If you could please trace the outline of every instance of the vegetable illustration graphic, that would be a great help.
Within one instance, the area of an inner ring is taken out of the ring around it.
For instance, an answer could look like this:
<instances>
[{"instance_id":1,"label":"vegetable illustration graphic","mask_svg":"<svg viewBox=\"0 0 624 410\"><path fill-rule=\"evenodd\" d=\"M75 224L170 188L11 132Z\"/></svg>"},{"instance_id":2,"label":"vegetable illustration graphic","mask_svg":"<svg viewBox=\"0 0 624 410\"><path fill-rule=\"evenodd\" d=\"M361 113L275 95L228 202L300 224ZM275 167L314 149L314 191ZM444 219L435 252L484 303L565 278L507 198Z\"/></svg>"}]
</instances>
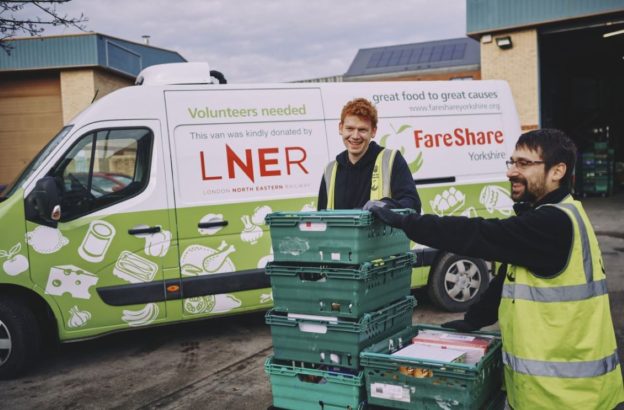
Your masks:
<instances>
[{"instance_id":1,"label":"vegetable illustration graphic","mask_svg":"<svg viewBox=\"0 0 624 410\"><path fill-rule=\"evenodd\" d=\"M0 250L0 258L4 257L8 259L2 264L2 266L6 274L10 276L15 276L28 270L29 264L27 258L19 253L21 250L21 243L18 243L12 247L9 251Z\"/></svg>"},{"instance_id":2,"label":"vegetable illustration graphic","mask_svg":"<svg viewBox=\"0 0 624 410\"><path fill-rule=\"evenodd\" d=\"M44 226L37 226L34 230L26 233L26 242L37 252L43 254L50 254L56 252L69 243L69 240L63 236L60 230Z\"/></svg>"},{"instance_id":3,"label":"vegetable illustration graphic","mask_svg":"<svg viewBox=\"0 0 624 410\"><path fill-rule=\"evenodd\" d=\"M137 311L129 310L123 310L122 312L123 314L121 319L125 322L131 327L135 327L147 325L154 321L159 315L159 310L158 306L154 303L148 303L144 308Z\"/></svg>"},{"instance_id":4,"label":"vegetable illustration graphic","mask_svg":"<svg viewBox=\"0 0 624 410\"><path fill-rule=\"evenodd\" d=\"M86 261L95 263L100 262L103 260L108 249L116 232L115 227L106 221L96 220L91 222L86 234L78 250L79 255Z\"/></svg>"},{"instance_id":5,"label":"vegetable illustration graphic","mask_svg":"<svg viewBox=\"0 0 624 410\"><path fill-rule=\"evenodd\" d=\"M256 244L259 239L263 236L263 232L261 228L253 223L248 215L242 215L241 219L244 225L244 230L241 232L240 237L242 241L247 243Z\"/></svg>"},{"instance_id":6,"label":"vegetable illustration graphic","mask_svg":"<svg viewBox=\"0 0 624 410\"><path fill-rule=\"evenodd\" d=\"M171 232L166 230L162 230L156 233L147 235L145 238L145 245L144 250L146 255L157 257L164 257L167 253L169 249L170 245L171 236Z\"/></svg>"},{"instance_id":7,"label":"vegetable illustration graphic","mask_svg":"<svg viewBox=\"0 0 624 410\"><path fill-rule=\"evenodd\" d=\"M91 319L92 316L90 312L86 311L81 311L76 305L69 309L70 317L66 325L70 328L77 328L86 325L87 321Z\"/></svg>"},{"instance_id":8,"label":"vegetable illustration graphic","mask_svg":"<svg viewBox=\"0 0 624 410\"><path fill-rule=\"evenodd\" d=\"M193 314L197 314L206 312L212 310L215 304L215 295L210 295L208 296L204 296L188 298L184 300L184 310L188 313Z\"/></svg>"},{"instance_id":9,"label":"vegetable illustration graphic","mask_svg":"<svg viewBox=\"0 0 624 410\"><path fill-rule=\"evenodd\" d=\"M510 192L500 186L492 185L488 185L483 188L480 194L480 203L485 206L485 207L490 214L497 211L506 216L513 214L513 201L510 197Z\"/></svg>"},{"instance_id":10,"label":"vegetable illustration graphic","mask_svg":"<svg viewBox=\"0 0 624 410\"><path fill-rule=\"evenodd\" d=\"M453 187L452 187L437 195L430 202L431 207L433 212L439 216L452 215L459 211L465 204L465 195L460 191Z\"/></svg>"},{"instance_id":11,"label":"vegetable illustration graphic","mask_svg":"<svg viewBox=\"0 0 624 410\"><path fill-rule=\"evenodd\" d=\"M214 295L199 297L188 298L184 300L184 310L188 313L192 314L209 313L219 313L228 311L241 306L241 301L235 297L229 294L220 294L218 295Z\"/></svg>"},{"instance_id":12,"label":"vegetable illustration graphic","mask_svg":"<svg viewBox=\"0 0 624 410\"><path fill-rule=\"evenodd\" d=\"M224 218L222 214L207 214L200 219L199 223L216 222L222 222ZM198 228L198 232L202 235L213 235L223 229L223 226L214 226L216 227L204 228Z\"/></svg>"},{"instance_id":13,"label":"vegetable illustration graphic","mask_svg":"<svg viewBox=\"0 0 624 410\"><path fill-rule=\"evenodd\" d=\"M256 207L251 217L251 222L256 225L264 225L265 223L265 217L272 212L272 210L269 206L265 205L264 206Z\"/></svg>"}]
</instances>

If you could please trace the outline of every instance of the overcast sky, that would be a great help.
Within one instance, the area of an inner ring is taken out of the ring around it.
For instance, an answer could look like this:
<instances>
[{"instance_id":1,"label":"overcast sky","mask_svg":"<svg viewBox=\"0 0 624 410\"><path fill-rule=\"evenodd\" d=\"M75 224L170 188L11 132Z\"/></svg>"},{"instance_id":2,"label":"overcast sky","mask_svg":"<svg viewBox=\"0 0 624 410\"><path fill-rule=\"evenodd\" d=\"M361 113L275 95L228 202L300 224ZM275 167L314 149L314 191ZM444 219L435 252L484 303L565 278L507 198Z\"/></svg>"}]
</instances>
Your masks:
<instances>
[{"instance_id":1,"label":"overcast sky","mask_svg":"<svg viewBox=\"0 0 624 410\"><path fill-rule=\"evenodd\" d=\"M465 0L204 0L73 0L57 9L73 16L85 15L89 20L86 24L87 30L141 43L143 34L151 35L150 45L176 51L189 61L206 61L215 69L220 70L231 83L265 82L281 82L344 74L359 49L461 37L466 33ZM53 29L45 33L75 33L77 29Z\"/></svg>"}]
</instances>

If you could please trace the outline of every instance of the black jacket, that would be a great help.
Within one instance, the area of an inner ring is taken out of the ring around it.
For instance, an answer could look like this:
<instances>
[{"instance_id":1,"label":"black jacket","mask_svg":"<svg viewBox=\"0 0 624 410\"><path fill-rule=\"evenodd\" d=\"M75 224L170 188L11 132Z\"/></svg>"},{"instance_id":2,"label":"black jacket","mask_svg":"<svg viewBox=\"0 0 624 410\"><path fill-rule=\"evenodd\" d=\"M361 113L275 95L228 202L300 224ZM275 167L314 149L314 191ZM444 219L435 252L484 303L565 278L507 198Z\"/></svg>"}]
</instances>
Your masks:
<instances>
[{"instance_id":1,"label":"black jacket","mask_svg":"<svg viewBox=\"0 0 624 410\"><path fill-rule=\"evenodd\" d=\"M338 167L336 175L336 187L334 195L334 209L361 209L370 198L372 172L378 153L384 149L372 140L366 152L356 164L352 164L348 158L348 154L346 150L336 156ZM411 208L420 214L421 204L412 175L406 162L401 154L397 152L392 168L391 179L391 186L392 198L400 204L399 208ZM327 191L324 179L322 177L318 199L318 210L327 209Z\"/></svg>"},{"instance_id":2,"label":"black jacket","mask_svg":"<svg viewBox=\"0 0 624 410\"><path fill-rule=\"evenodd\" d=\"M503 263L499 272L483 295L468 311L465 316L466 320L480 328L497 322L497 315L507 264L523 266L535 274L546 278L554 276L562 271L566 266L571 249L573 237L573 226L571 220L563 211L551 206L538 206L549 203L558 203L570 194L566 188L560 188L549 193L533 206L526 204L516 204L515 208L517 215L506 219L492 219L457 217L440 217L433 215L410 215L405 217L402 226L409 238L417 242L435 248L449 251L460 255L498 261Z\"/></svg>"}]
</instances>

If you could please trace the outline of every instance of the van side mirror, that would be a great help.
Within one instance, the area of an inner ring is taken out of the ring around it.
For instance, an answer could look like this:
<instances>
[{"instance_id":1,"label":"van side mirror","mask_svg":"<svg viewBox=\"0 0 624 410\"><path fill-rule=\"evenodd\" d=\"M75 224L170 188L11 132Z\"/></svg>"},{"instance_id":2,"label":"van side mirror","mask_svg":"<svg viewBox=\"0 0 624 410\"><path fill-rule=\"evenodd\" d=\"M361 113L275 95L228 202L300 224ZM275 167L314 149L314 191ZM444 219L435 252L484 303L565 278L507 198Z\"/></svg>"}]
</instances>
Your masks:
<instances>
[{"instance_id":1,"label":"van side mirror","mask_svg":"<svg viewBox=\"0 0 624 410\"><path fill-rule=\"evenodd\" d=\"M37 221L43 225L56 228L61 216L61 194L56 181L54 177L46 176L37 181L34 189L29 195L27 199L27 217L36 217Z\"/></svg>"}]
</instances>

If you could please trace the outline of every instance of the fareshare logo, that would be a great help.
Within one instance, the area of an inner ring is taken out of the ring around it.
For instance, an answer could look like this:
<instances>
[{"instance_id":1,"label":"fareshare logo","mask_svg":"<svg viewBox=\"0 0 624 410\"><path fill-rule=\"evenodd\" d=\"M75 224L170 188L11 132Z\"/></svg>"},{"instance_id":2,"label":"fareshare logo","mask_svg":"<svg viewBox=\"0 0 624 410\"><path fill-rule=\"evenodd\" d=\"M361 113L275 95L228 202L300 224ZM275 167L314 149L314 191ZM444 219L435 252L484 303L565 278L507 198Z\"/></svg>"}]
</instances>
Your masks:
<instances>
[{"instance_id":1,"label":"fareshare logo","mask_svg":"<svg viewBox=\"0 0 624 410\"><path fill-rule=\"evenodd\" d=\"M408 124L402 124L397 129L391 124L389 124L395 134L384 134L380 140L380 145L390 149L398 150L404 157L412 174L416 173L421 169L424 160L423 158L422 151L418 151L411 149L406 151L406 146L402 143L405 141L412 141L408 132L405 132L413 127Z\"/></svg>"}]
</instances>

